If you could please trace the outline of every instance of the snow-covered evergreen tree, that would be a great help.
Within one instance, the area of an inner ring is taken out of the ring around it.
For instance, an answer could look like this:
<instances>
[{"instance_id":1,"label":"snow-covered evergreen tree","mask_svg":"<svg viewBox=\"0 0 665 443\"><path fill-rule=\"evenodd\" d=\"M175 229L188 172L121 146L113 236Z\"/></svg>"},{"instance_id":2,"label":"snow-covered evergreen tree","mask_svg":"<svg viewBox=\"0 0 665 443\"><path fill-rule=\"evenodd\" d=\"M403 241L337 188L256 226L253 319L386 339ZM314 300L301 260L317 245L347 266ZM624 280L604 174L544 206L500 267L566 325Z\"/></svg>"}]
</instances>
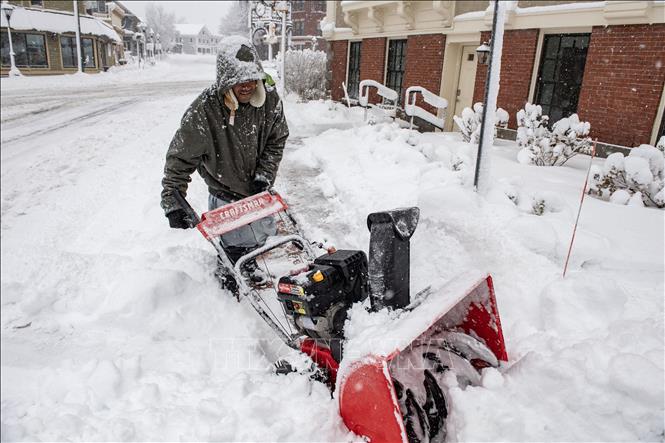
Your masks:
<instances>
[{"instance_id":1,"label":"snow-covered evergreen tree","mask_svg":"<svg viewBox=\"0 0 665 443\"><path fill-rule=\"evenodd\" d=\"M308 100L324 98L326 87L326 53L322 51L307 49L302 50L290 50L286 52L285 67L285 86L287 91L298 94L301 99Z\"/></svg>"},{"instance_id":2,"label":"snow-covered evergreen tree","mask_svg":"<svg viewBox=\"0 0 665 443\"><path fill-rule=\"evenodd\" d=\"M453 116L454 121L460 130L464 141L475 144L479 143L480 133L480 127L482 119L483 104L479 102L473 105L473 109L467 107L463 109L461 117ZM495 132L497 127L504 128L508 126L509 114L503 108L497 108L495 115Z\"/></svg>"},{"instance_id":3,"label":"snow-covered evergreen tree","mask_svg":"<svg viewBox=\"0 0 665 443\"><path fill-rule=\"evenodd\" d=\"M517 113L518 128L517 133L517 142L520 149L517 158L520 163L542 166L561 166L578 153L591 154L591 140L588 136L590 128L589 122L581 122L577 114L573 114L569 117L563 118L555 123L550 131L548 127L549 120L548 116L542 114L542 106L526 103L525 108Z\"/></svg>"},{"instance_id":4,"label":"snow-covered evergreen tree","mask_svg":"<svg viewBox=\"0 0 665 443\"><path fill-rule=\"evenodd\" d=\"M592 167L590 190L589 192L614 203L665 208L665 199L664 190L665 176L664 172L665 154L656 147L649 145L642 145L632 149L627 157L620 153L613 153L606 159L602 168Z\"/></svg>"}]
</instances>

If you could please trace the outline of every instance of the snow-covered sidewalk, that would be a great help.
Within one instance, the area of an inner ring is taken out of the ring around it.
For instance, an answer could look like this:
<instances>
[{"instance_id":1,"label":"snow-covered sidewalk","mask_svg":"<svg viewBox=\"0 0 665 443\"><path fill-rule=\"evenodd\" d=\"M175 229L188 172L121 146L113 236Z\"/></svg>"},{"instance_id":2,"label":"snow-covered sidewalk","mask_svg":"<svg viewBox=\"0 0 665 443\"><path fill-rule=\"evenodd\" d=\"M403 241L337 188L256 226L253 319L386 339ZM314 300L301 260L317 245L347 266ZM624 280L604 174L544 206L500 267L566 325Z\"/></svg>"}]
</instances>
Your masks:
<instances>
[{"instance_id":1,"label":"snow-covered sidewalk","mask_svg":"<svg viewBox=\"0 0 665 443\"><path fill-rule=\"evenodd\" d=\"M184 86L181 93L142 97L132 105L24 140L3 141L1 172L1 296L2 360L1 393L3 440L82 440L351 441L355 437L346 430L326 387L299 375L276 376L269 365L285 349L249 307L219 290L212 274L215 253L196 231L170 230L158 204L165 151L184 111L196 94ZM560 276L589 157L579 156L560 168L540 168L518 164L515 144L499 140L494 148L492 191L483 198L470 190L474 150L455 134L423 134L415 147L408 144L408 131L389 124L363 126L359 112L326 102L298 103L289 99L285 106L292 134L277 183L310 236L346 248L367 249L369 237L364 218L373 211L417 204L423 213L412 243L412 284L415 289L444 282L471 266L492 272L510 360L501 373L487 373L482 387L454 390L453 435L461 441L654 441L663 439L663 211L615 205L594 199L586 200L568 277ZM187 196L196 209L206 208L206 188L197 175ZM213 79L212 58L205 78L199 65L182 68L180 81ZM21 87L2 79L3 111L5 94L21 95ZM166 74L153 84L169 84L176 79ZM129 90L146 86L122 80ZM534 215L534 206L545 209L543 215Z\"/></svg>"}]
</instances>

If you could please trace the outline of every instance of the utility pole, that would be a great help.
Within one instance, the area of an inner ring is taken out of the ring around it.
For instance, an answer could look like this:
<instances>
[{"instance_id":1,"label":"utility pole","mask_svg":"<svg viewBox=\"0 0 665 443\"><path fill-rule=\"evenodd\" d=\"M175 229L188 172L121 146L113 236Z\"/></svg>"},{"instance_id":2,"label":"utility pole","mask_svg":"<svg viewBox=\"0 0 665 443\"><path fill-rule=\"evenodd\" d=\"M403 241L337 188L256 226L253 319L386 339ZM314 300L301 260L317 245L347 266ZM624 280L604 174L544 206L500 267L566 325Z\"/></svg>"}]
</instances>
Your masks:
<instances>
[{"instance_id":1,"label":"utility pole","mask_svg":"<svg viewBox=\"0 0 665 443\"><path fill-rule=\"evenodd\" d=\"M78 5L78 0L73 0L74 15L76 19L76 38L77 50L78 68L78 72L81 73L83 72L82 47L80 25L80 19Z\"/></svg>"},{"instance_id":2,"label":"utility pole","mask_svg":"<svg viewBox=\"0 0 665 443\"><path fill-rule=\"evenodd\" d=\"M9 47L10 63L10 69L8 75L10 77L18 77L22 76L22 74L15 64L15 54L13 48L10 19L15 7L5 1L3 1L0 7L6 18L7 22L7 26Z\"/></svg>"},{"instance_id":3,"label":"utility pole","mask_svg":"<svg viewBox=\"0 0 665 443\"><path fill-rule=\"evenodd\" d=\"M474 189L481 193L486 193L489 182L489 178L491 158L491 152L494 136L494 123L498 97L504 27L504 18L505 4L498 0L494 0L494 6L493 21L489 61L485 85L485 90L481 125L474 180Z\"/></svg>"},{"instance_id":4,"label":"utility pole","mask_svg":"<svg viewBox=\"0 0 665 443\"><path fill-rule=\"evenodd\" d=\"M287 14L290 7L289 3L285 1L282 1L277 4L277 11L281 13L282 17L281 35L280 48L281 57L279 69L279 86L278 91L281 96L284 97L285 91L285 69L286 47L286 32Z\"/></svg>"}]
</instances>

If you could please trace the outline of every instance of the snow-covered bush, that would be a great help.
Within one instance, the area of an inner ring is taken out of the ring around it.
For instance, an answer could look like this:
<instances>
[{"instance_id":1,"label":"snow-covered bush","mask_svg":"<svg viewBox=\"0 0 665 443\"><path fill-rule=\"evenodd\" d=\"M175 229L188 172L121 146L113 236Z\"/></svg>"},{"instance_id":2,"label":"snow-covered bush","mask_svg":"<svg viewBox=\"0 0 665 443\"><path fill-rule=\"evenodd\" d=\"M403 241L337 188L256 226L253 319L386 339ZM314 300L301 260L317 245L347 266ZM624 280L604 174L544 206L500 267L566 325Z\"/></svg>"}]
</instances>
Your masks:
<instances>
[{"instance_id":1,"label":"snow-covered bush","mask_svg":"<svg viewBox=\"0 0 665 443\"><path fill-rule=\"evenodd\" d=\"M657 143L656 146L657 149L662 152L665 152L665 136L662 136Z\"/></svg>"},{"instance_id":2,"label":"snow-covered bush","mask_svg":"<svg viewBox=\"0 0 665 443\"><path fill-rule=\"evenodd\" d=\"M483 104L479 102L474 104L472 109L467 107L463 109L461 117L453 116L454 121L460 130L464 141L476 144L479 143L480 133L480 127L482 119ZM509 120L509 114L503 108L497 108L495 115L495 135L496 133L496 128L506 128Z\"/></svg>"},{"instance_id":3,"label":"snow-covered bush","mask_svg":"<svg viewBox=\"0 0 665 443\"><path fill-rule=\"evenodd\" d=\"M605 161L602 169L596 166L592 168L589 193L594 194L613 203L664 208L665 204L664 186L665 180L664 166L665 162L665 154L656 147L644 144L631 150L627 157L620 153L611 154Z\"/></svg>"},{"instance_id":4,"label":"snow-covered bush","mask_svg":"<svg viewBox=\"0 0 665 443\"><path fill-rule=\"evenodd\" d=\"M561 119L553 125L552 130L548 129L549 117L542 114L542 108L538 105L526 103L525 108L517 113L518 128L517 133L517 142L520 149L517 157L519 162L525 164L532 164L540 166L561 166L578 153L591 154L591 140L588 136L590 128L589 122L581 122L577 114Z\"/></svg>"},{"instance_id":5,"label":"snow-covered bush","mask_svg":"<svg viewBox=\"0 0 665 443\"><path fill-rule=\"evenodd\" d=\"M296 93L301 99L306 100L320 99L325 97L326 83L326 53L322 51L307 49L302 50L290 50L286 52L285 65L285 87L288 92Z\"/></svg>"}]
</instances>

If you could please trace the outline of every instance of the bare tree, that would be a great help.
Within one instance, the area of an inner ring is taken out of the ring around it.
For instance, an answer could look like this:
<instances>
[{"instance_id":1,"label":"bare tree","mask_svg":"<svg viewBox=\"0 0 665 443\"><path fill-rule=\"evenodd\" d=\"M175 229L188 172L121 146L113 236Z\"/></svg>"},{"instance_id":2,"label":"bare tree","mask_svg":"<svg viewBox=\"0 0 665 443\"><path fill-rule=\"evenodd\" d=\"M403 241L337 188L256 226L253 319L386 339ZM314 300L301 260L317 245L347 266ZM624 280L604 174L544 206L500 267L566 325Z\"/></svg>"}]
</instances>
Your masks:
<instances>
[{"instance_id":1,"label":"bare tree","mask_svg":"<svg viewBox=\"0 0 665 443\"><path fill-rule=\"evenodd\" d=\"M155 34L159 34L164 50L171 44L175 37L175 13L166 11L162 3L148 3L145 14L148 26L154 30Z\"/></svg>"},{"instance_id":2,"label":"bare tree","mask_svg":"<svg viewBox=\"0 0 665 443\"><path fill-rule=\"evenodd\" d=\"M230 8L222 18L218 30L219 33L225 35L238 35L247 36L249 32L248 19L250 4L248 0L234 0L231 4Z\"/></svg>"}]
</instances>

